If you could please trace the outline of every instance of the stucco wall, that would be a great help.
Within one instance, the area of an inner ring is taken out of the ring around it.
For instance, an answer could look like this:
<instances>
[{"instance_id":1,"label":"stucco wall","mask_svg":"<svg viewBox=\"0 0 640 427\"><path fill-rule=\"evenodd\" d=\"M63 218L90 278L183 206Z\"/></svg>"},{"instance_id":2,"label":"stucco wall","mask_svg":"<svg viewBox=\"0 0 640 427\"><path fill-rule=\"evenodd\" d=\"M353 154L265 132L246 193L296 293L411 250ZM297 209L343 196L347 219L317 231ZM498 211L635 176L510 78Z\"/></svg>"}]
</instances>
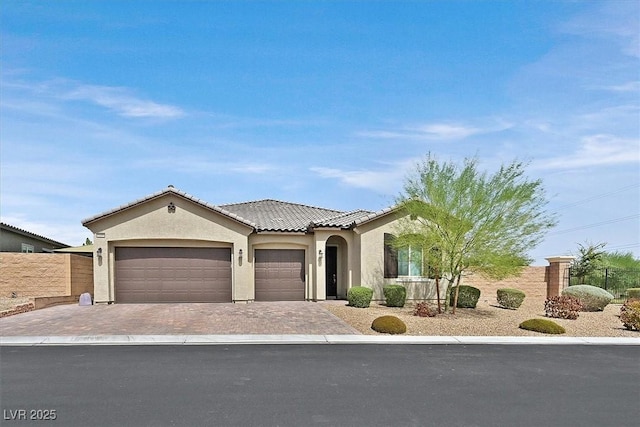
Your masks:
<instances>
[{"instance_id":1,"label":"stucco wall","mask_svg":"<svg viewBox=\"0 0 640 427\"><path fill-rule=\"evenodd\" d=\"M546 269L549 267L541 266L529 266L524 268L520 276L514 277L499 281L490 280L476 274L470 274L464 278L464 284L474 286L481 290L481 300L486 300L490 302L495 302L497 289L502 288L515 288L523 291L528 298L546 298L547 285L546 282Z\"/></svg>"},{"instance_id":2,"label":"stucco wall","mask_svg":"<svg viewBox=\"0 0 640 427\"><path fill-rule=\"evenodd\" d=\"M384 279L384 233L397 234L397 216L392 213L356 228L358 247L360 254L360 268L355 270L353 286L359 285L369 287L374 290L373 300L384 300L383 286L391 284L403 285L407 290L407 300L427 300L436 299L436 289L434 280L424 279L396 278Z\"/></svg>"},{"instance_id":3,"label":"stucco wall","mask_svg":"<svg viewBox=\"0 0 640 427\"><path fill-rule=\"evenodd\" d=\"M393 218L385 217L366 224L355 229L358 236L360 255L360 268L357 275L354 278L353 286L364 286L372 288L374 291L373 299L377 300L384 299L382 292L382 288L385 284L384 273L384 233L394 233Z\"/></svg>"},{"instance_id":4,"label":"stucco wall","mask_svg":"<svg viewBox=\"0 0 640 427\"><path fill-rule=\"evenodd\" d=\"M94 257L95 302L109 302L114 300L115 290L115 279L114 275L115 253L117 247L132 246L232 247L233 258L233 300L245 300L252 299L251 274L251 264L244 260L239 260L236 255L241 248L244 254L249 254L247 235L251 232L251 228L223 216L176 195L168 194L91 223L88 227L94 232L94 250L102 249L103 257ZM170 213L167 208L169 202L175 205L175 212Z\"/></svg>"},{"instance_id":5,"label":"stucco wall","mask_svg":"<svg viewBox=\"0 0 640 427\"><path fill-rule=\"evenodd\" d=\"M92 258L69 254L44 254L0 253L0 296L10 297L14 291L18 297L67 296L79 295L84 292L93 293Z\"/></svg>"},{"instance_id":6,"label":"stucco wall","mask_svg":"<svg viewBox=\"0 0 640 427\"><path fill-rule=\"evenodd\" d=\"M435 281L426 279L384 279L384 233L396 234L397 230L397 217L391 214L355 228L357 233L356 246L360 254L360 267L356 271L353 285L360 285L370 287L374 290L373 300L384 300L382 289L384 285L393 284L399 284L407 287L407 300L436 300L436 294ZM480 288L482 300L495 301L497 289L507 287L517 288L525 292L529 298L545 298L547 293L546 276L546 266L539 267L529 266L524 268L521 275L500 281L488 280L479 275L471 274L464 278L464 284L472 285ZM445 280L441 280L441 298L445 298L444 292L447 284Z\"/></svg>"}]
</instances>

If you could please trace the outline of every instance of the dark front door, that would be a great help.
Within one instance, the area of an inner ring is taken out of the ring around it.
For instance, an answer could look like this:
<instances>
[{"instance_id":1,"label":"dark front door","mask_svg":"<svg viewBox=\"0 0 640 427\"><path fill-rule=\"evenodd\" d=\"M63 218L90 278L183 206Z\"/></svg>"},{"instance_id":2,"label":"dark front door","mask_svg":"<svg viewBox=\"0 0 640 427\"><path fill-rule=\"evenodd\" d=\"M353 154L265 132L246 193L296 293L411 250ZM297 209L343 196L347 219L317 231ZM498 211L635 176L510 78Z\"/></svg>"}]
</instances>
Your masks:
<instances>
[{"instance_id":1,"label":"dark front door","mask_svg":"<svg viewBox=\"0 0 640 427\"><path fill-rule=\"evenodd\" d=\"M326 246L326 261L325 265L326 271L326 298L337 298L337 247L333 246Z\"/></svg>"}]
</instances>

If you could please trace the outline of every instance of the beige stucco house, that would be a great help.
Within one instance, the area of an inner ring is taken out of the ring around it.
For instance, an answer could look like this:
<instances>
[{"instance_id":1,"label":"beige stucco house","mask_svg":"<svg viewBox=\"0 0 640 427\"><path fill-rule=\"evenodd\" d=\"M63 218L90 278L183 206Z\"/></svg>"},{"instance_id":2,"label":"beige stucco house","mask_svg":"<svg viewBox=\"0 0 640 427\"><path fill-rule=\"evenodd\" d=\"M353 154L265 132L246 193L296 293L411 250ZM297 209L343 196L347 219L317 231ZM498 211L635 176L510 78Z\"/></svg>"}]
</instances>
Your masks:
<instances>
[{"instance_id":1,"label":"beige stucco house","mask_svg":"<svg viewBox=\"0 0 640 427\"><path fill-rule=\"evenodd\" d=\"M397 209L387 209L377 212L361 210L346 212L272 200L264 200L216 206L169 186L162 191L84 220L83 224L94 233L94 299L96 303L289 301L294 300L323 300L331 298L345 298L348 288L360 285L373 287L375 299L383 299L382 286L387 283L401 283L408 287L408 298L428 298L433 291L430 280L423 276L420 256L396 253L385 242L392 233L399 214Z\"/></svg>"}]
</instances>

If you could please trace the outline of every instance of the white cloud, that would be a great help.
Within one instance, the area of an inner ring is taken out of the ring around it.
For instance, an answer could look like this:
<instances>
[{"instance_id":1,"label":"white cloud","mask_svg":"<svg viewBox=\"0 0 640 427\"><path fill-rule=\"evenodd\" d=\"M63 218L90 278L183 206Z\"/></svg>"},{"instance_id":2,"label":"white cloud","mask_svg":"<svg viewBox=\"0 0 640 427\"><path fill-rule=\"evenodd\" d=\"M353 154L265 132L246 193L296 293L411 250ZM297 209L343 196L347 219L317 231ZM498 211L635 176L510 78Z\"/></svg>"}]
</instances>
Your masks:
<instances>
[{"instance_id":1,"label":"white cloud","mask_svg":"<svg viewBox=\"0 0 640 427\"><path fill-rule=\"evenodd\" d=\"M242 164L233 166L229 168L230 171L240 173L257 174L261 174L275 170L275 167L269 164L249 163L245 163L247 164Z\"/></svg>"},{"instance_id":2,"label":"white cloud","mask_svg":"<svg viewBox=\"0 0 640 427\"><path fill-rule=\"evenodd\" d=\"M542 160L537 162L532 166L536 169L567 169L580 168L594 166L603 166L621 164L640 163L640 140L623 138L605 134L587 136L582 138L580 148L573 154Z\"/></svg>"},{"instance_id":3,"label":"white cloud","mask_svg":"<svg viewBox=\"0 0 640 427\"><path fill-rule=\"evenodd\" d=\"M176 157L168 154L166 157L144 160L135 162L134 167L137 169L142 168L171 170L177 172L192 174L203 174L220 175L230 173L254 174L258 175L273 171L277 169L274 165L268 163L228 161L230 162L218 161L211 161L204 159L192 157Z\"/></svg>"},{"instance_id":4,"label":"white cloud","mask_svg":"<svg viewBox=\"0 0 640 427\"><path fill-rule=\"evenodd\" d=\"M138 118L157 118L164 119L181 117L185 115L184 111L178 107L166 104L162 104L149 100L143 99L135 95L133 89L122 87L93 85L67 79L53 79L42 82L29 82L10 80L5 79L1 82L4 90L15 90L23 94L27 92L40 97L50 97L66 101L72 100L89 102L106 108L123 117ZM13 101L17 106L21 105L20 98Z\"/></svg>"},{"instance_id":5,"label":"white cloud","mask_svg":"<svg viewBox=\"0 0 640 427\"><path fill-rule=\"evenodd\" d=\"M397 166L389 169L381 171L365 170L356 170L346 171L334 168L318 167L311 167L310 170L323 178L336 179L348 186L372 190L378 193L387 195L396 193L401 189L397 186L401 183L407 169L401 166Z\"/></svg>"},{"instance_id":6,"label":"white cloud","mask_svg":"<svg viewBox=\"0 0 640 427\"><path fill-rule=\"evenodd\" d=\"M184 113L180 108L165 104L161 104L151 101L140 99L132 95L128 89L119 87L98 86L82 84L78 85L63 95L66 99L85 100L107 108L124 117L140 118L144 117L161 118L176 118L184 115Z\"/></svg>"},{"instance_id":7,"label":"white cloud","mask_svg":"<svg viewBox=\"0 0 640 427\"><path fill-rule=\"evenodd\" d=\"M640 92L640 81L631 81L625 83L603 87L603 89L608 90L615 92L625 92L634 93Z\"/></svg>"},{"instance_id":8,"label":"white cloud","mask_svg":"<svg viewBox=\"0 0 640 427\"><path fill-rule=\"evenodd\" d=\"M561 30L567 33L586 37L605 38L614 40L619 44L621 52L626 55L638 58L640 55L640 31L638 31L638 15L640 11L640 7L636 1L611 1L604 2L576 17L562 26Z\"/></svg>"},{"instance_id":9,"label":"white cloud","mask_svg":"<svg viewBox=\"0 0 640 427\"><path fill-rule=\"evenodd\" d=\"M427 140L434 141L443 141L462 140L474 135L498 132L511 128L513 124L500 120L495 123L482 127L452 122L429 123L420 125L409 126L392 129L367 131L356 132L356 135L361 137L383 139Z\"/></svg>"}]
</instances>

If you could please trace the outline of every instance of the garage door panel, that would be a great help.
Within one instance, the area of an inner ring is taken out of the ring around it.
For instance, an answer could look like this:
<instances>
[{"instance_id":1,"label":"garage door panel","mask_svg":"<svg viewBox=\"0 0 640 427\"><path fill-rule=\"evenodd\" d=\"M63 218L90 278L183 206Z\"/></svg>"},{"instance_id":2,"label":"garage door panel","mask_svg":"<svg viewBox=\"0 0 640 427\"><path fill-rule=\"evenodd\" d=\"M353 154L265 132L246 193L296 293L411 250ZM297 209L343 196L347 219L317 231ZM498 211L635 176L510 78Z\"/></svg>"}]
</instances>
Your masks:
<instances>
[{"instance_id":1,"label":"garage door panel","mask_svg":"<svg viewBox=\"0 0 640 427\"><path fill-rule=\"evenodd\" d=\"M231 250L227 248L116 248L116 302L148 303L153 302L231 302Z\"/></svg>"},{"instance_id":2,"label":"garage door panel","mask_svg":"<svg viewBox=\"0 0 640 427\"><path fill-rule=\"evenodd\" d=\"M304 300L305 296L305 250L263 249L255 251L255 299L258 301L297 301Z\"/></svg>"}]
</instances>

